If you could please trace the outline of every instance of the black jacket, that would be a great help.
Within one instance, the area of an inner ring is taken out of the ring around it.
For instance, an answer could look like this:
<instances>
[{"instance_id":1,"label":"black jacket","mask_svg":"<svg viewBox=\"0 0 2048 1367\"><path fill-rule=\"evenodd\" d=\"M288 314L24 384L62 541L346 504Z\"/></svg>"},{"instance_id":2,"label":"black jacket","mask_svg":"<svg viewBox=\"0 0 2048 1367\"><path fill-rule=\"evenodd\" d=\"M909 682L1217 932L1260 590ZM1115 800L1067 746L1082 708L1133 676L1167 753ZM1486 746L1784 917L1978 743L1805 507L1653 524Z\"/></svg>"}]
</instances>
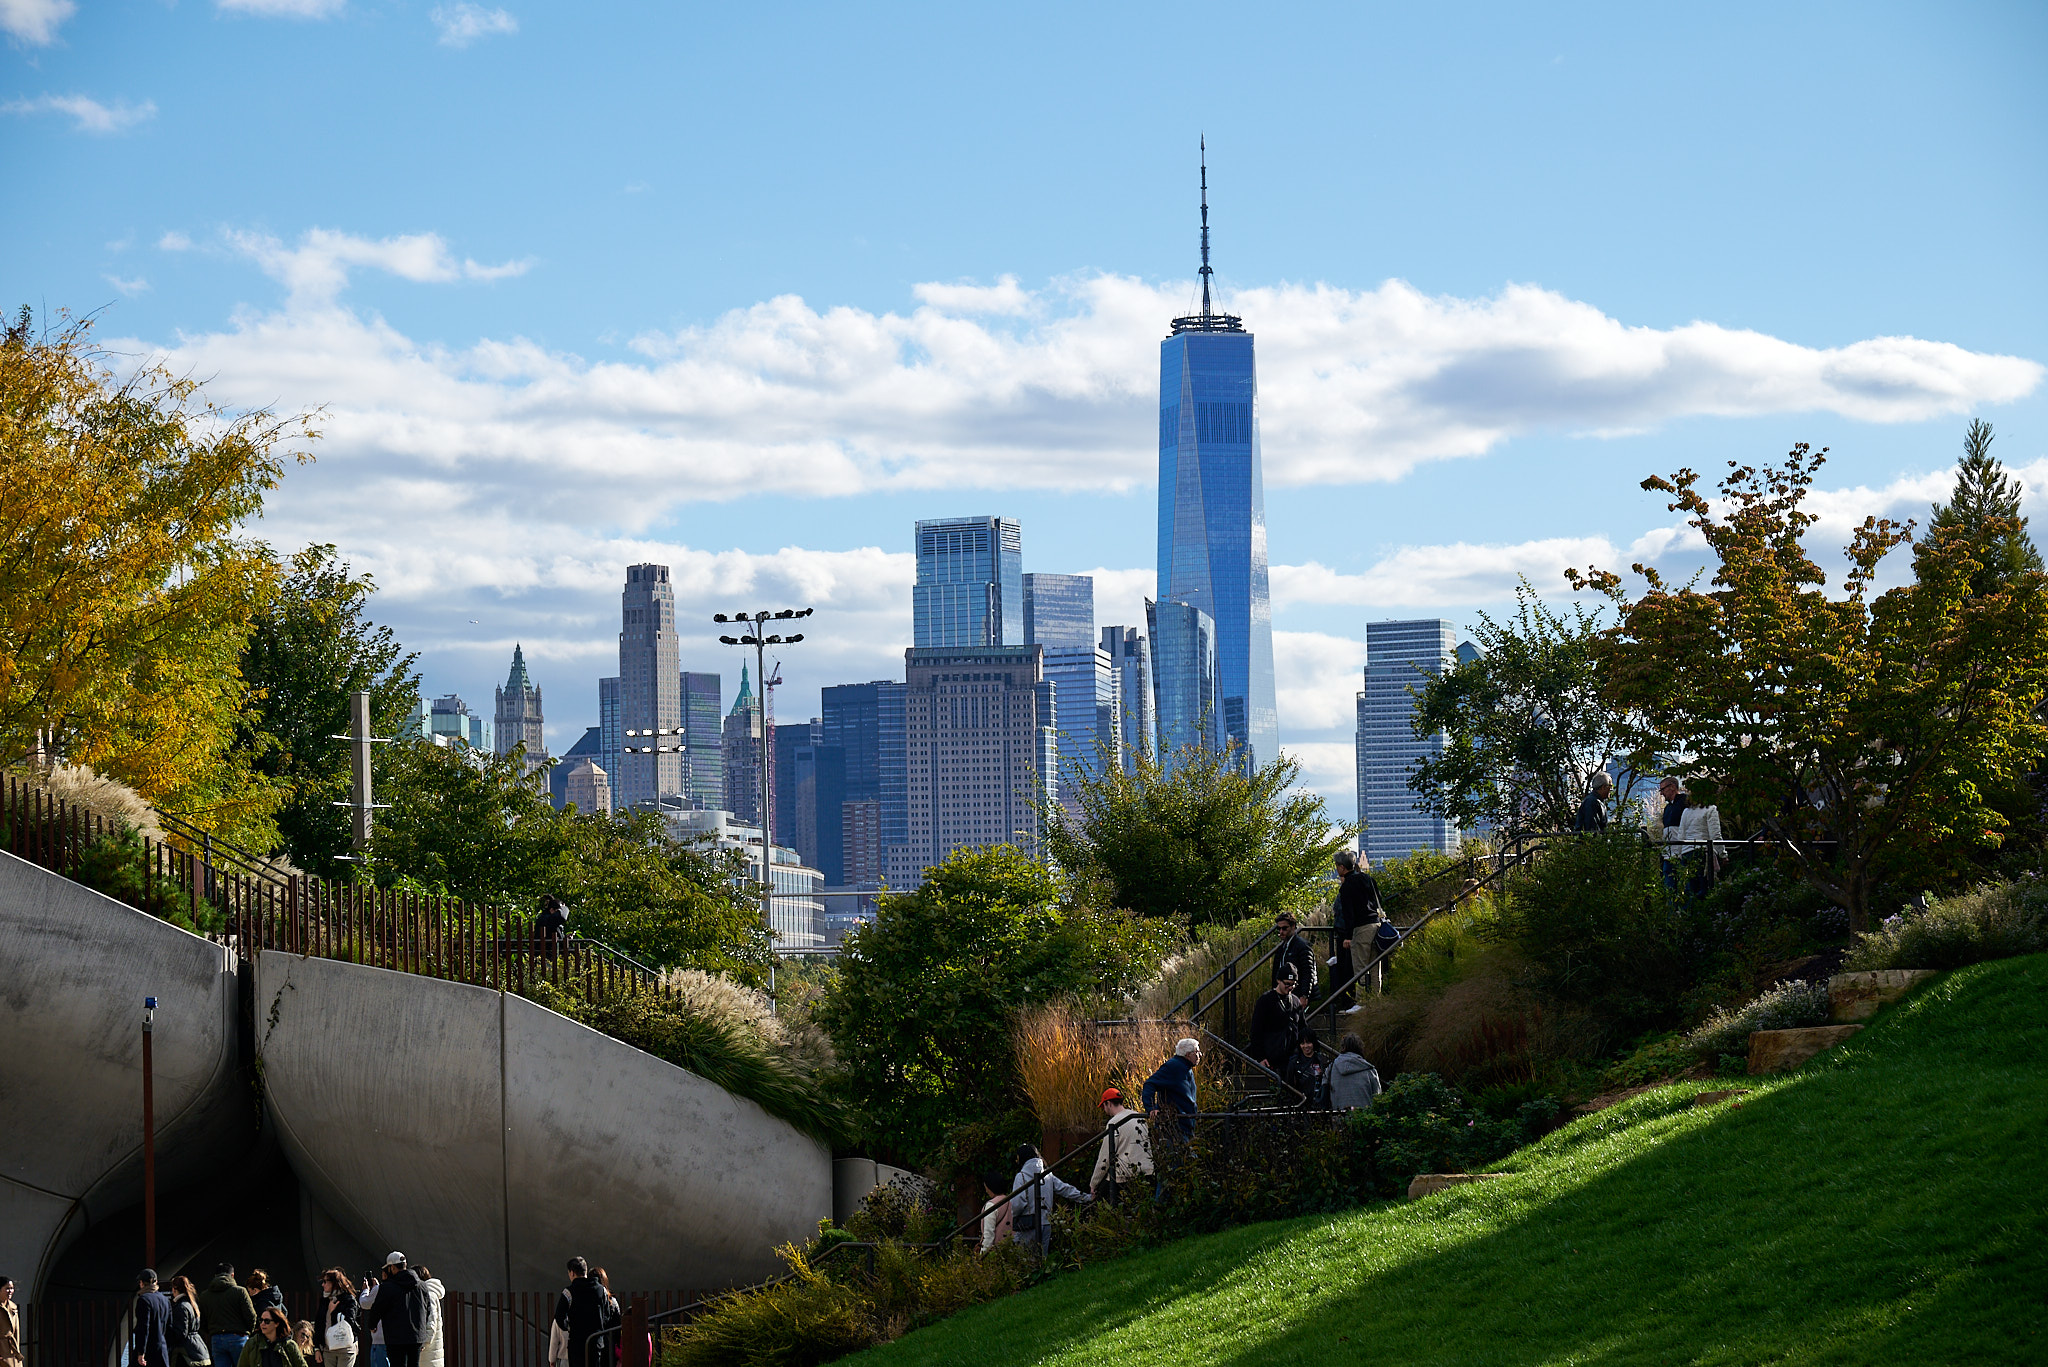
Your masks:
<instances>
[{"instance_id":1,"label":"black jacket","mask_svg":"<svg viewBox=\"0 0 2048 1367\"><path fill-rule=\"evenodd\" d=\"M254 1291L250 1293L252 1303L259 1317L266 1308L284 1310L284 1299L281 1289L274 1285L270 1285L259 1291Z\"/></svg>"},{"instance_id":2,"label":"black jacket","mask_svg":"<svg viewBox=\"0 0 2048 1367\"><path fill-rule=\"evenodd\" d=\"M169 1340L171 1305L168 1297L160 1291L138 1292L135 1302L129 1362L145 1361L149 1367L170 1367Z\"/></svg>"},{"instance_id":3,"label":"black jacket","mask_svg":"<svg viewBox=\"0 0 2048 1367\"><path fill-rule=\"evenodd\" d=\"M1293 1004L1293 998L1275 989L1262 994L1255 1004L1251 1027L1252 1052L1254 1057L1265 1061L1278 1072L1285 1067L1288 1057L1296 1052L1304 1017L1304 1009Z\"/></svg>"},{"instance_id":4,"label":"black jacket","mask_svg":"<svg viewBox=\"0 0 2048 1367\"><path fill-rule=\"evenodd\" d=\"M1360 869L1353 869L1343 880L1339 889L1334 923L1339 933L1339 940L1354 938L1351 932L1358 927L1378 922L1383 916L1380 892L1372 875Z\"/></svg>"},{"instance_id":5,"label":"black jacket","mask_svg":"<svg viewBox=\"0 0 2048 1367\"><path fill-rule=\"evenodd\" d=\"M361 1330L368 1333L382 1327L386 1345L408 1346L428 1342L432 1335L433 1307L417 1273L408 1268L380 1281L373 1301L361 1319Z\"/></svg>"},{"instance_id":6,"label":"black jacket","mask_svg":"<svg viewBox=\"0 0 2048 1367\"><path fill-rule=\"evenodd\" d=\"M1295 968L1296 980L1295 993L1305 1001L1313 1000L1317 980L1315 956L1307 938L1298 931L1277 947L1273 955L1272 964L1276 983L1283 963Z\"/></svg>"},{"instance_id":7,"label":"black jacket","mask_svg":"<svg viewBox=\"0 0 2048 1367\"><path fill-rule=\"evenodd\" d=\"M1608 824L1608 816L1604 802L1594 794L1589 793L1583 801L1574 823L1574 829L1581 833L1596 833L1604 831Z\"/></svg>"},{"instance_id":8,"label":"black jacket","mask_svg":"<svg viewBox=\"0 0 2048 1367\"><path fill-rule=\"evenodd\" d=\"M575 1278L557 1302L555 1320L569 1334L570 1367L582 1367L585 1356L585 1345L591 1336L615 1324L618 1318L616 1304L602 1285L593 1276Z\"/></svg>"},{"instance_id":9,"label":"black jacket","mask_svg":"<svg viewBox=\"0 0 2048 1367\"><path fill-rule=\"evenodd\" d=\"M335 1322L347 1322L357 1334L358 1340L362 1337L357 1299L352 1293L336 1286L332 1302L324 1298L319 1302L321 1313L318 1324L321 1336Z\"/></svg>"}]
</instances>

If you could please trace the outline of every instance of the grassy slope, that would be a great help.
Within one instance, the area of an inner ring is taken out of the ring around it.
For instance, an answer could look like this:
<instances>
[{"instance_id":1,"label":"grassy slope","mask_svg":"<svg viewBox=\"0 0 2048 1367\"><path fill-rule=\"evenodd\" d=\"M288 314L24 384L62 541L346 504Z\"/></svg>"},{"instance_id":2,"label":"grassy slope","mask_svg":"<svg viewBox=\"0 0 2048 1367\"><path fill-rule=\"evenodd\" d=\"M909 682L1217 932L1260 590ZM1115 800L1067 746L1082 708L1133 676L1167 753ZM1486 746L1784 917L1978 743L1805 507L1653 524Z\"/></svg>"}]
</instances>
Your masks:
<instances>
[{"instance_id":1,"label":"grassy slope","mask_svg":"<svg viewBox=\"0 0 2048 1367\"><path fill-rule=\"evenodd\" d=\"M1520 1174L1409 1204L1236 1229L1065 1275L1037 1289L959 1315L853 1360L865 1367L976 1363L1149 1364L1259 1363L1892 1363L2048 1361L2048 1170L2048 955L1961 969L1892 1009L1855 1039L1788 1077L1755 1081L1741 1107L1688 1108L1701 1083L1666 1087L1561 1130L1501 1166Z\"/></svg>"}]
</instances>

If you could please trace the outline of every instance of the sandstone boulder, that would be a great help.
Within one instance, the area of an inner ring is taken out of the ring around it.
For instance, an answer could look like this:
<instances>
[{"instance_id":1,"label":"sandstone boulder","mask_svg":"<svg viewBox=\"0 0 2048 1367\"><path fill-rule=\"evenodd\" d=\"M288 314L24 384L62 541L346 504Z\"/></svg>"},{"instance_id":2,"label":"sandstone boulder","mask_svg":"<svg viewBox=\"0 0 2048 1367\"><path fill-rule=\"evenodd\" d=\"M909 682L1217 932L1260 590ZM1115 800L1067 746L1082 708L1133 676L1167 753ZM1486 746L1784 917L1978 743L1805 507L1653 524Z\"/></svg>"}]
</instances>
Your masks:
<instances>
[{"instance_id":1,"label":"sandstone boulder","mask_svg":"<svg viewBox=\"0 0 2048 1367\"><path fill-rule=\"evenodd\" d=\"M1901 998L1921 982L1936 975L1936 970L1880 970L1838 974L1828 979L1831 1021L1844 1023L1868 1020L1884 1006Z\"/></svg>"},{"instance_id":2,"label":"sandstone boulder","mask_svg":"<svg viewBox=\"0 0 2048 1367\"><path fill-rule=\"evenodd\" d=\"M1857 1033L1865 1027L1855 1024L1847 1024L1783 1030L1754 1032L1750 1037L1748 1069L1752 1075L1790 1070Z\"/></svg>"},{"instance_id":3,"label":"sandstone boulder","mask_svg":"<svg viewBox=\"0 0 2048 1367\"><path fill-rule=\"evenodd\" d=\"M1747 1094L1747 1089L1721 1089L1696 1094L1692 1099L1690 1105L1694 1108L1706 1107Z\"/></svg>"},{"instance_id":4,"label":"sandstone boulder","mask_svg":"<svg viewBox=\"0 0 2048 1367\"><path fill-rule=\"evenodd\" d=\"M1483 1182L1506 1174L1427 1174L1416 1176L1411 1182L1407 1195L1408 1199L1415 1200L1458 1185Z\"/></svg>"}]
</instances>

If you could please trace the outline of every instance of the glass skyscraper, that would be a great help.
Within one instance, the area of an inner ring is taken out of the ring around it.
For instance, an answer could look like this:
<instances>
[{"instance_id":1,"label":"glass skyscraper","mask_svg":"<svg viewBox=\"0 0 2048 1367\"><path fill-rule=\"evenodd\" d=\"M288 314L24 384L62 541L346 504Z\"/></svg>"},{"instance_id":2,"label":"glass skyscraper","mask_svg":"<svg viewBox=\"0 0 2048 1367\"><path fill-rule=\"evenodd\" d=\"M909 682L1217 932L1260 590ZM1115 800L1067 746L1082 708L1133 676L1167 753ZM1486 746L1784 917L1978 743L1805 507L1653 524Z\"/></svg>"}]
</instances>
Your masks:
<instances>
[{"instance_id":1,"label":"glass skyscraper","mask_svg":"<svg viewBox=\"0 0 2048 1367\"><path fill-rule=\"evenodd\" d=\"M1122 742L1122 763L1126 773L1136 772L1138 755L1154 755L1157 743L1153 673L1148 635L1133 627L1111 626L1101 629L1102 650L1108 654L1118 682L1119 730Z\"/></svg>"},{"instance_id":2,"label":"glass skyscraper","mask_svg":"<svg viewBox=\"0 0 2048 1367\"><path fill-rule=\"evenodd\" d=\"M1359 821L1364 828L1363 847L1372 860L1400 857L1419 849L1447 851L1457 848L1461 835L1457 826L1417 807L1417 795L1406 784L1417 762L1443 754L1444 736L1416 737L1411 726L1416 692L1431 678L1457 666L1456 630L1448 620L1425 619L1368 623L1364 689L1357 696L1356 754Z\"/></svg>"},{"instance_id":3,"label":"glass skyscraper","mask_svg":"<svg viewBox=\"0 0 2048 1367\"><path fill-rule=\"evenodd\" d=\"M1216 750L1223 747L1217 698L1220 684L1216 628L1209 614L1187 603L1146 601L1152 660L1159 763L1171 771L1179 753L1192 748Z\"/></svg>"},{"instance_id":4,"label":"glass skyscraper","mask_svg":"<svg viewBox=\"0 0 2048 1367\"><path fill-rule=\"evenodd\" d=\"M1043 645L1049 650L1087 650L1095 647L1093 578L1085 575L1027 573L1022 576L1025 634L1025 643Z\"/></svg>"},{"instance_id":5,"label":"glass skyscraper","mask_svg":"<svg viewBox=\"0 0 2048 1367\"><path fill-rule=\"evenodd\" d=\"M1172 335L1161 344L1159 450L1157 602L1189 604L1213 620L1221 690L1215 710L1229 740L1245 747L1249 764L1267 763L1276 757L1278 729L1253 337L1236 316L1214 312L1210 306L1205 166L1202 212L1202 312L1172 320ZM1165 650L1155 635L1154 652L1161 690L1185 691L1190 684L1166 679ZM1161 726L1168 721L1162 702Z\"/></svg>"},{"instance_id":6,"label":"glass skyscraper","mask_svg":"<svg viewBox=\"0 0 2048 1367\"><path fill-rule=\"evenodd\" d=\"M918 649L980 648L1025 645L1020 523L997 516L920 520L916 524L916 579L913 591L913 640Z\"/></svg>"},{"instance_id":7,"label":"glass skyscraper","mask_svg":"<svg viewBox=\"0 0 2048 1367\"><path fill-rule=\"evenodd\" d=\"M722 719L722 676L717 673L682 671L679 678L684 734L684 793L698 808L718 809L724 800Z\"/></svg>"}]
</instances>

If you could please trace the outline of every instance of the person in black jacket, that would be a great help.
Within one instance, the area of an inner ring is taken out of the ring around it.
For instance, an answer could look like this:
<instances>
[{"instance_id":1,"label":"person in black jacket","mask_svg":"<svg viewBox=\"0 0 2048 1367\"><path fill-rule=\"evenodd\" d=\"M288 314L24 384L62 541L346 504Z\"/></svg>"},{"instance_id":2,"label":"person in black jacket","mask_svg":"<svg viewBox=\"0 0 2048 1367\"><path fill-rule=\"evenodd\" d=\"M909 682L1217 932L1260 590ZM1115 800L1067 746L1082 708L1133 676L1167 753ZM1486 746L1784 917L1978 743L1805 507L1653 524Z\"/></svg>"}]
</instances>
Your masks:
<instances>
[{"instance_id":1,"label":"person in black jacket","mask_svg":"<svg viewBox=\"0 0 2048 1367\"><path fill-rule=\"evenodd\" d=\"M1275 916L1274 929L1282 937L1273 957L1274 983L1278 983L1283 968L1292 970L1298 994L1304 1002L1313 999L1317 978L1314 953L1307 939L1299 933L1298 919L1291 913L1283 912Z\"/></svg>"},{"instance_id":2,"label":"person in black jacket","mask_svg":"<svg viewBox=\"0 0 2048 1367\"><path fill-rule=\"evenodd\" d=\"M154 1270L144 1269L137 1277L138 1292L134 1305L129 1361L135 1367L172 1367L169 1352L169 1331L172 1315L170 1300L158 1288L158 1277Z\"/></svg>"},{"instance_id":3,"label":"person in black jacket","mask_svg":"<svg viewBox=\"0 0 2048 1367\"><path fill-rule=\"evenodd\" d=\"M1296 974L1291 966L1286 966L1272 988L1260 996L1254 1006L1251 1028L1253 1052L1262 1064L1276 1072L1286 1067L1290 1057L1294 1054L1304 1026L1305 1001L1296 994Z\"/></svg>"},{"instance_id":4,"label":"person in black jacket","mask_svg":"<svg viewBox=\"0 0 2048 1367\"><path fill-rule=\"evenodd\" d=\"M330 1363L337 1367L351 1367L359 1358L367 1364L368 1352L358 1352L363 1337L354 1285L339 1266L327 1268L321 1275L319 1312L316 1322L316 1348L323 1363ZM325 1348L327 1334L336 1322L348 1324L353 1345L342 1349Z\"/></svg>"},{"instance_id":5,"label":"person in black jacket","mask_svg":"<svg viewBox=\"0 0 2048 1367\"><path fill-rule=\"evenodd\" d=\"M1340 881L1334 921L1338 934L1332 978L1333 985L1347 984L1362 963L1371 963L1378 950L1374 939L1383 914L1380 891L1369 869L1369 861L1349 849L1337 851L1333 861ZM1353 986L1344 986L1339 993L1345 1015L1358 1009ZM1381 966L1375 963L1367 977L1367 990L1377 995L1383 978Z\"/></svg>"},{"instance_id":6,"label":"person in black jacket","mask_svg":"<svg viewBox=\"0 0 2048 1367\"><path fill-rule=\"evenodd\" d=\"M388 1256L371 1304L361 1317L363 1332L373 1332L381 1326L390 1367L419 1367L421 1350L431 1336L433 1324L433 1307L417 1273L409 1270L403 1253L395 1251Z\"/></svg>"},{"instance_id":7,"label":"person in black jacket","mask_svg":"<svg viewBox=\"0 0 2048 1367\"><path fill-rule=\"evenodd\" d=\"M1575 830L1580 833L1597 833L1606 831L1609 819L1606 804L1612 790L1612 780L1603 772L1593 778L1590 789L1577 814L1574 823Z\"/></svg>"},{"instance_id":8,"label":"person in black jacket","mask_svg":"<svg viewBox=\"0 0 2048 1367\"><path fill-rule=\"evenodd\" d=\"M588 1347L592 1337L618 1322L618 1307L606 1288L590 1275L587 1261L579 1256L568 1260L567 1268L572 1280L557 1302L555 1320L568 1334L569 1367L588 1367L587 1360L593 1356Z\"/></svg>"}]
</instances>

